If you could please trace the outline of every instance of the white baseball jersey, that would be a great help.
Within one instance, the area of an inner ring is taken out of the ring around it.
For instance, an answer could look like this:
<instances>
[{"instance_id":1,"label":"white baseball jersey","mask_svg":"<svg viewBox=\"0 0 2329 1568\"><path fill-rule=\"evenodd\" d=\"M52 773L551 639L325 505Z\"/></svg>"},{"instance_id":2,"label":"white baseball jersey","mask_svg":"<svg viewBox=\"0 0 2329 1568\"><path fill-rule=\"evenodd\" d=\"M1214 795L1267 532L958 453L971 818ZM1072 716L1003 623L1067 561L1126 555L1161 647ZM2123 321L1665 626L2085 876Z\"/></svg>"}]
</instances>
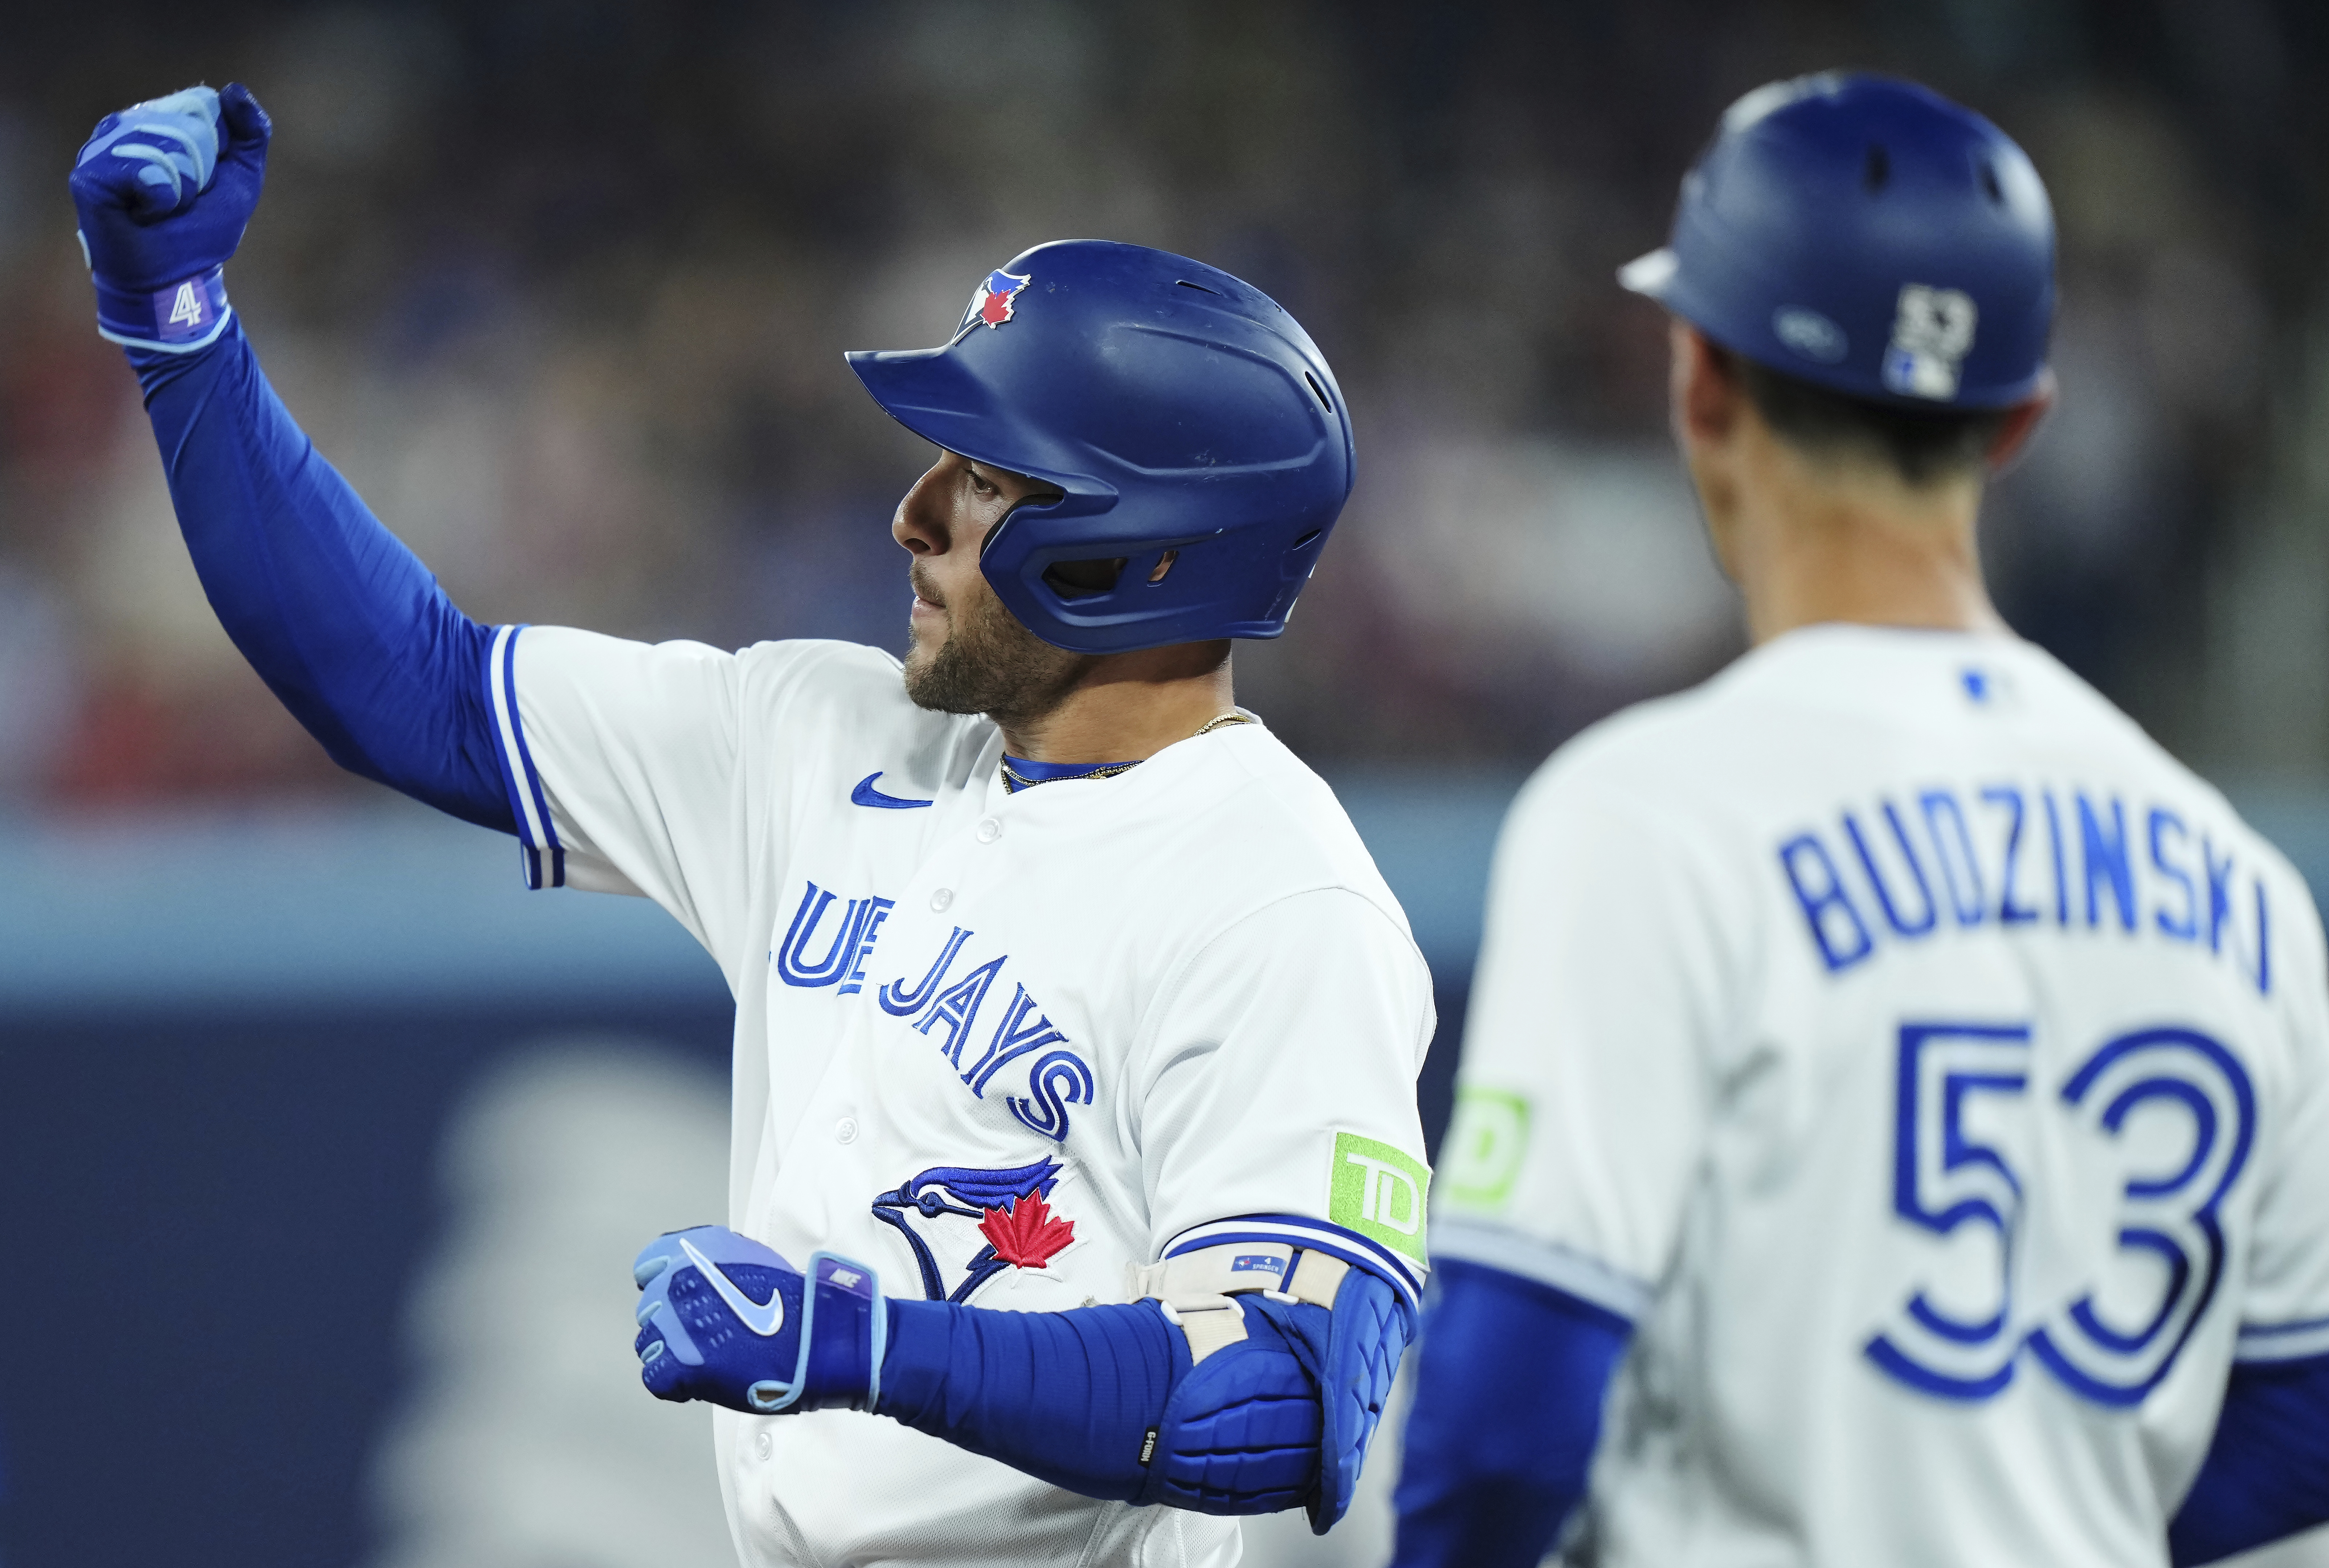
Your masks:
<instances>
[{"instance_id":1,"label":"white baseball jersey","mask_svg":"<svg viewBox=\"0 0 2329 1568\"><path fill-rule=\"evenodd\" d=\"M1172 746L1115 779L1054 782L1005 795L994 723L915 708L890 655L839 642L768 643L731 655L688 643L651 646L539 627L496 634L491 693L533 881L644 893L672 912L719 961L737 1000L730 1223L797 1263L823 1248L873 1266L887 1294L1037 1311L1127 1300L1127 1270L1193 1242L1317 1237L1321 1220L1366 1240L1406 1290L1422 1276L1425 1174L1413 1086L1434 1027L1429 979L1400 910L1328 789L1259 723L1226 726ZM844 1410L766 1418L716 1412L717 1453L733 1533L746 1563L1228 1564L1239 1552L1235 1520L1084 1499L883 1418Z\"/></svg>"},{"instance_id":2,"label":"white baseball jersey","mask_svg":"<svg viewBox=\"0 0 2329 1568\"><path fill-rule=\"evenodd\" d=\"M1573 1556L1606 1565L2115 1568L2165 1562L2164 1530L2208 1450L2230 1363L2329 1352L2329 1048L2321 928L2304 883L2219 796L2040 649L2007 638L1829 625L1780 637L1698 690L1631 710L1565 747L1519 798L1502 837L1434 1228L1436 1251L1537 1279L1635 1319Z\"/></svg>"}]
</instances>

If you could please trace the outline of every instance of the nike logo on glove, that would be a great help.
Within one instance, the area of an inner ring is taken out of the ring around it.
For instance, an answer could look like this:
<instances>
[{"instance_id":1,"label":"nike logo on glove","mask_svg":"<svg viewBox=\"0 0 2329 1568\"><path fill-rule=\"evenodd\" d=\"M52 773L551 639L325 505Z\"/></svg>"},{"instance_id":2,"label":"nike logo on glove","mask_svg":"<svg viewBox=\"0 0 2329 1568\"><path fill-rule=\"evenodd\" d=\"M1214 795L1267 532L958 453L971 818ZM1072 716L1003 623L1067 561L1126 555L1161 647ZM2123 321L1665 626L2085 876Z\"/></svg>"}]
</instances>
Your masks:
<instances>
[{"instance_id":1,"label":"nike logo on glove","mask_svg":"<svg viewBox=\"0 0 2329 1568\"><path fill-rule=\"evenodd\" d=\"M934 800L902 798L888 795L874 789L874 783L882 774L877 770L857 784L851 794L852 803L862 807L900 809L929 807Z\"/></svg>"},{"instance_id":2,"label":"nike logo on glove","mask_svg":"<svg viewBox=\"0 0 2329 1568\"><path fill-rule=\"evenodd\" d=\"M754 1303L715 1265L683 1237L680 1247L725 1304L751 1333L763 1337L772 1337L781 1330L785 1316L781 1289L776 1290L765 1305Z\"/></svg>"}]
</instances>

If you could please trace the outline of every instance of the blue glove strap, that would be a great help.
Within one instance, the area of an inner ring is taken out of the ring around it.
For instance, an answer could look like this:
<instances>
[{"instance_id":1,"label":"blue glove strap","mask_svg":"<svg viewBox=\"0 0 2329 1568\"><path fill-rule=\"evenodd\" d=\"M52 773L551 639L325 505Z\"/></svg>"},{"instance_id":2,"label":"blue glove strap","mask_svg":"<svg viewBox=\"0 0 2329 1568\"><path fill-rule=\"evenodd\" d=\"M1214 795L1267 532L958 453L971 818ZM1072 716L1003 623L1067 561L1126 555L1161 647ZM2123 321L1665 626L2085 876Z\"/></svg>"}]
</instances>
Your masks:
<instances>
[{"instance_id":1,"label":"blue glove strap","mask_svg":"<svg viewBox=\"0 0 2329 1568\"><path fill-rule=\"evenodd\" d=\"M839 1407L872 1410L878 1402L882 1360L886 1349L888 1322L875 1274L870 1268L834 1253L819 1252L812 1254L806 1276L815 1283L807 1291L799 1347L790 1384L780 1389L772 1403L753 1403L767 1412ZM755 1384L754 1395L775 1384Z\"/></svg>"},{"instance_id":2,"label":"blue glove strap","mask_svg":"<svg viewBox=\"0 0 2329 1568\"><path fill-rule=\"evenodd\" d=\"M128 347L171 354L192 354L217 340L231 314L222 266L149 292L121 288L100 276L94 276L99 333L104 338Z\"/></svg>"}]
</instances>

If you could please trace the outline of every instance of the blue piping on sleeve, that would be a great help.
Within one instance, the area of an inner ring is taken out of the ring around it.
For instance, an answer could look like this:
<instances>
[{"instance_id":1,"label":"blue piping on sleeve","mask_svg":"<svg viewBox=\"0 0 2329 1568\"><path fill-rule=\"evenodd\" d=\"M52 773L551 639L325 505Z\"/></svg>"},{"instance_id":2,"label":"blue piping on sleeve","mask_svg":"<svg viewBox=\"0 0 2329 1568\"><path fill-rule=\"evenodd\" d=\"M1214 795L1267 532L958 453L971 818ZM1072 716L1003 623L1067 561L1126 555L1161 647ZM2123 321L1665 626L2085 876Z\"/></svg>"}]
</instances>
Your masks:
<instances>
[{"instance_id":1,"label":"blue piping on sleeve","mask_svg":"<svg viewBox=\"0 0 2329 1568\"><path fill-rule=\"evenodd\" d=\"M516 642L525 625L498 628L485 667L498 746L497 758L522 847L522 868L529 890L565 886L565 858L543 788L523 733L514 673Z\"/></svg>"}]
</instances>

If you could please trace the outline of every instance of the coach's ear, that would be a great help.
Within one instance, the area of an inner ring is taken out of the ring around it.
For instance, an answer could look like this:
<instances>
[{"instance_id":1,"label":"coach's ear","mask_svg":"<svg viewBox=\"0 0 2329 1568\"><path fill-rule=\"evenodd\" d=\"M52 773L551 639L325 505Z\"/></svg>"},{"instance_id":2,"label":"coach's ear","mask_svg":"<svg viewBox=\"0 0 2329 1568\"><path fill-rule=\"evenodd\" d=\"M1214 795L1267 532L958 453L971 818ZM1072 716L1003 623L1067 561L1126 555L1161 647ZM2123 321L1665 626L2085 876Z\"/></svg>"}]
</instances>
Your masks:
<instances>
[{"instance_id":1,"label":"coach's ear","mask_svg":"<svg viewBox=\"0 0 2329 1568\"><path fill-rule=\"evenodd\" d=\"M1745 395L1725 356L1697 327L1677 316L1670 319L1671 369L1670 392L1672 417L1677 439L1687 452L1723 443L1736 429Z\"/></svg>"},{"instance_id":2,"label":"coach's ear","mask_svg":"<svg viewBox=\"0 0 2329 1568\"><path fill-rule=\"evenodd\" d=\"M1740 537L1741 432L1749 427L1749 402L1730 358L1693 325L1678 316L1670 318L1670 415L1674 436L1698 496L1710 542L1721 569L1734 583L1742 581Z\"/></svg>"},{"instance_id":3,"label":"coach's ear","mask_svg":"<svg viewBox=\"0 0 2329 1568\"><path fill-rule=\"evenodd\" d=\"M1985 456L1987 468L1992 477L2009 470L2027 450L2029 443L2056 405L2058 386L2051 367L2042 372L2039 388L2031 398L2011 409L1991 441Z\"/></svg>"}]
</instances>

